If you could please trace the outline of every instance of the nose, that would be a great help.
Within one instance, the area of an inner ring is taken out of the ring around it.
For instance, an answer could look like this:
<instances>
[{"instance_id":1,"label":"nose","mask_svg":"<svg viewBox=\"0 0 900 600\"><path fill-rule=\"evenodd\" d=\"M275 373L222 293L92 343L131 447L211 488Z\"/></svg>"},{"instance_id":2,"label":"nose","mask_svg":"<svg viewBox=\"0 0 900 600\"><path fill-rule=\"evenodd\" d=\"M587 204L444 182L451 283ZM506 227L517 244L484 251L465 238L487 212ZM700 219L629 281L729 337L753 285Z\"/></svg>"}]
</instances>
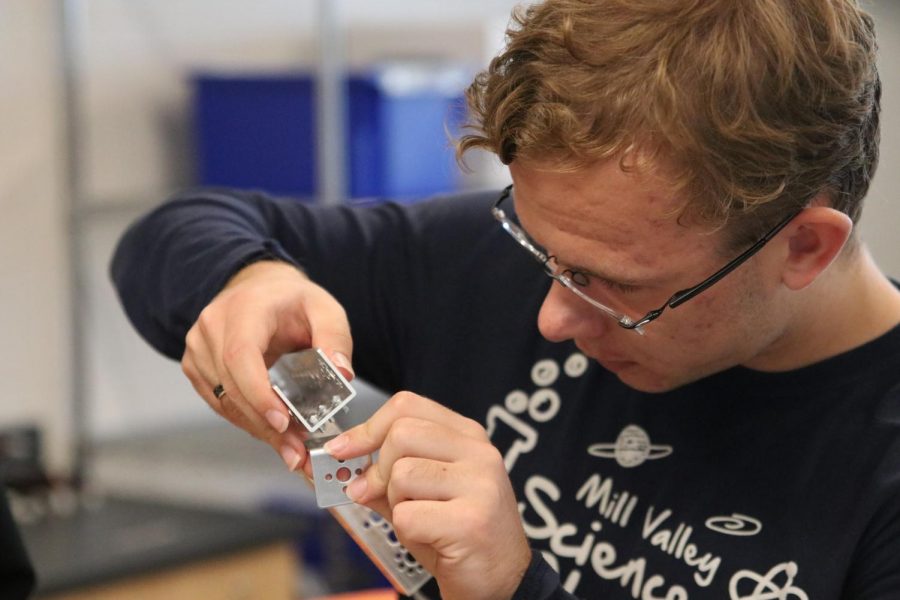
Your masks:
<instances>
[{"instance_id":1,"label":"nose","mask_svg":"<svg viewBox=\"0 0 900 600\"><path fill-rule=\"evenodd\" d=\"M601 313L555 281L550 287L540 309L538 317L538 327L540 332L550 342L560 342L579 337L596 337L608 332L611 325L615 325L612 319Z\"/></svg>"}]
</instances>

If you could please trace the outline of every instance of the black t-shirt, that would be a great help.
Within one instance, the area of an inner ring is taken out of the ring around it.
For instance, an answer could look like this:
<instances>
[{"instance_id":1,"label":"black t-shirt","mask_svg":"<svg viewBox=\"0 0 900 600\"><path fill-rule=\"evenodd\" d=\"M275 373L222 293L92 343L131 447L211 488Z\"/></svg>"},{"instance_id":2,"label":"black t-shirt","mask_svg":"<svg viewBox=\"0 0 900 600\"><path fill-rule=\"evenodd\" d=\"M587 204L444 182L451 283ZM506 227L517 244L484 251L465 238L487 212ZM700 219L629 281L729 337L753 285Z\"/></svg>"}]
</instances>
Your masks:
<instances>
[{"instance_id":1,"label":"black t-shirt","mask_svg":"<svg viewBox=\"0 0 900 600\"><path fill-rule=\"evenodd\" d=\"M157 349L176 359L182 354L184 335L204 305L244 263L270 255L299 264L345 306L352 325L356 374L389 391L407 389L432 398L483 423L505 460L535 556L516 599L589 598L760 600L900 599L900 390L900 327L855 350L802 369L779 374L736 367L665 394L635 392L568 343L549 343L536 328L537 311L550 282L531 259L499 227L488 211L497 194L471 194L406 205L320 207L225 190L196 190L163 206L130 229L119 248L111 270L126 310L137 328Z\"/></svg>"}]
</instances>

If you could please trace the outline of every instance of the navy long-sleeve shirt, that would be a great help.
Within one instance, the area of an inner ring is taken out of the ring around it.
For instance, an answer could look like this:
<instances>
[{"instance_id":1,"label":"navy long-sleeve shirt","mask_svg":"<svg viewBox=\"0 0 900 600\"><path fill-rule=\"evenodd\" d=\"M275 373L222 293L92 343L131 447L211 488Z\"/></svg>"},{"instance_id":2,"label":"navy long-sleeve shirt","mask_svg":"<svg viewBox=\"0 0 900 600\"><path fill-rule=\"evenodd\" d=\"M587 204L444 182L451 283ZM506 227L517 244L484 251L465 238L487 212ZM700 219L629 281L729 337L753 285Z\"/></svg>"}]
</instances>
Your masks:
<instances>
[{"instance_id":1,"label":"navy long-sleeve shirt","mask_svg":"<svg viewBox=\"0 0 900 600\"><path fill-rule=\"evenodd\" d=\"M537 311L549 283L537 264L502 231L489 213L496 192L441 198L417 204L323 207L228 190L193 190L160 207L129 230L114 257L112 275L128 315L143 336L166 356L181 357L185 334L201 310L238 269L264 256L297 263L346 308L354 339L356 373L388 391L406 389L428 396L482 423L503 456L535 557L516 595L517 600L637 598L758 600L771 597L790 599L896 599L900 591L900 328L842 355L787 373L762 373L738 366L664 394L633 391L568 343L549 343L536 330Z\"/></svg>"}]
</instances>

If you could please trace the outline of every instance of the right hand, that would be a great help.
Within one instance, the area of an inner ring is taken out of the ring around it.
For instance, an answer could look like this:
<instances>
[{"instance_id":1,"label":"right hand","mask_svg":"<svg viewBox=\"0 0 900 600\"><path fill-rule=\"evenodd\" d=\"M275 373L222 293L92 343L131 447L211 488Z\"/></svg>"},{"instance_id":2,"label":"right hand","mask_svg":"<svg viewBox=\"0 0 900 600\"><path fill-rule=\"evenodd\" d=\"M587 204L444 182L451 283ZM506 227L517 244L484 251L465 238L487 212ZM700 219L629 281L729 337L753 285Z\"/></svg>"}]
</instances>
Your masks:
<instances>
[{"instance_id":1,"label":"right hand","mask_svg":"<svg viewBox=\"0 0 900 600\"><path fill-rule=\"evenodd\" d=\"M251 264L238 272L203 310L186 336L186 349L181 361L182 369L199 395L219 414L232 423L273 447L292 471L301 468L309 475L302 428L292 421L286 408L271 388L267 370L282 354L311 347L321 347L348 379L352 379L352 341L349 324L343 307L325 290L308 279L301 271L286 262L264 261ZM212 393L216 385L223 385L225 393L219 399Z\"/></svg>"}]
</instances>

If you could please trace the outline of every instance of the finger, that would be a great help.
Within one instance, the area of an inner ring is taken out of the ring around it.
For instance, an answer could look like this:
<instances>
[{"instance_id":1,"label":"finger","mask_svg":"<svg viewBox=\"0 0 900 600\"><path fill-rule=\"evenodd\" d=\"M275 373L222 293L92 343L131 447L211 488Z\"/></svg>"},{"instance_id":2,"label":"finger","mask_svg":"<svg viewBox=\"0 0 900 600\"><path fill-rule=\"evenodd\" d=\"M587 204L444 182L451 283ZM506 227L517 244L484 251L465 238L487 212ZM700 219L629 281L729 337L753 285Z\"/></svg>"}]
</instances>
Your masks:
<instances>
[{"instance_id":1,"label":"finger","mask_svg":"<svg viewBox=\"0 0 900 600\"><path fill-rule=\"evenodd\" d=\"M398 462L406 458L419 458L446 463L451 463L474 454L474 440L440 423L409 417L403 417L394 422L379 451L378 462L374 463L375 472L370 475L367 493L371 497L384 494L390 484Z\"/></svg>"},{"instance_id":2,"label":"finger","mask_svg":"<svg viewBox=\"0 0 900 600\"><path fill-rule=\"evenodd\" d=\"M431 400L410 392L400 392L392 397L364 423L352 428L325 444L325 450L335 458L344 459L370 454L382 446L393 424L402 417L413 417L427 421L441 423L447 427L468 438L482 440L487 439L484 429L477 423Z\"/></svg>"},{"instance_id":3,"label":"finger","mask_svg":"<svg viewBox=\"0 0 900 600\"><path fill-rule=\"evenodd\" d=\"M458 468L450 463L420 458L406 457L395 462L392 469L387 489L387 498L389 506L393 507L402 502L409 500L449 500L457 496L461 487L461 479Z\"/></svg>"},{"instance_id":4,"label":"finger","mask_svg":"<svg viewBox=\"0 0 900 600\"><path fill-rule=\"evenodd\" d=\"M402 502L393 507L391 514L395 530L402 543L409 549L415 553L415 548L427 547L434 548L442 539L449 539L458 534L461 525L453 513L458 501L418 500Z\"/></svg>"},{"instance_id":5,"label":"finger","mask_svg":"<svg viewBox=\"0 0 900 600\"><path fill-rule=\"evenodd\" d=\"M215 395L206 378L201 375L192 361L182 359L182 371L187 377L195 391L219 416L225 418L219 399Z\"/></svg>"},{"instance_id":6,"label":"finger","mask_svg":"<svg viewBox=\"0 0 900 600\"><path fill-rule=\"evenodd\" d=\"M289 470L293 472L301 472L311 478L312 477L311 466L308 460L308 453L303 441L303 435L298 431L292 428L278 437L280 446L276 448Z\"/></svg>"},{"instance_id":7,"label":"finger","mask_svg":"<svg viewBox=\"0 0 900 600\"><path fill-rule=\"evenodd\" d=\"M278 451L282 445L280 437L274 434L281 433L287 430L287 423L282 429L272 427L255 412L244 397L224 362L222 357L223 337L220 327L210 326L211 319L203 318L192 328L201 334L192 340L192 355L195 368L205 370L202 379L206 382L204 391L203 384L198 382L195 388L205 399L212 395L212 404L223 417L255 437L268 443ZM212 390L216 385L222 385L223 392L217 398Z\"/></svg>"},{"instance_id":8,"label":"finger","mask_svg":"<svg viewBox=\"0 0 900 600\"><path fill-rule=\"evenodd\" d=\"M319 287L315 287L310 289L304 301L304 305L308 327L310 331L312 346L323 349L335 365L341 370L343 375L349 380L355 376L351 361L353 345L349 322L342 306L325 290Z\"/></svg>"},{"instance_id":9,"label":"finger","mask_svg":"<svg viewBox=\"0 0 900 600\"><path fill-rule=\"evenodd\" d=\"M186 349L182 361L182 367L198 394L221 416L258 439L267 443L279 454L289 470L308 469L307 453L302 434L288 430L280 434L268 423L260 419L247 403L220 360L216 361L215 356L221 357L223 345L225 319L216 307L210 306L204 310L186 336ZM223 391L218 397L213 390L221 384Z\"/></svg>"},{"instance_id":10,"label":"finger","mask_svg":"<svg viewBox=\"0 0 900 600\"><path fill-rule=\"evenodd\" d=\"M243 399L275 432L284 433L291 422L286 408L272 389L268 377L268 372L263 355L270 338L266 327L261 325L250 316L235 315L224 338L219 368L221 383L233 396L235 400Z\"/></svg>"},{"instance_id":11,"label":"finger","mask_svg":"<svg viewBox=\"0 0 900 600\"><path fill-rule=\"evenodd\" d=\"M219 400L223 414L228 420L255 437L268 444L277 452L288 469L293 472L302 472L311 478L311 467L308 460L308 453L303 440L305 435L296 427L279 434L270 428L267 423L263 422L246 401L235 398L226 391Z\"/></svg>"},{"instance_id":12,"label":"finger","mask_svg":"<svg viewBox=\"0 0 900 600\"><path fill-rule=\"evenodd\" d=\"M194 388L216 412L255 437L270 444L274 449L280 453L289 467L301 465L305 458L305 447L301 438L295 434L280 436L265 423L258 419L255 414L247 410L246 403L241 400L240 394L227 375L218 375L212 355L212 347L218 347L218 329L212 328L194 327L188 334L188 348L183 359L183 369L188 374ZM217 397L214 388L219 385L223 387L222 393ZM289 453L292 458L284 458Z\"/></svg>"},{"instance_id":13,"label":"finger","mask_svg":"<svg viewBox=\"0 0 900 600\"><path fill-rule=\"evenodd\" d=\"M205 340L196 325L190 329L185 339L185 351L181 360L182 371L188 379L199 396L204 399L211 408L220 416L224 417L220 403L213 390L218 383L218 377Z\"/></svg>"},{"instance_id":14,"label":"finger","mask_svg":"<svg viewBox=\"0 0 900 600\"><path fill-rule=\"evenodd\" d=\"M195 388L202 387L212 391L220 382L207 340L199 331L198 328L192 328L186 338L186 349L182 361L182 369L195 385ZM212 396L216 402L214 408L218 406L218 401L213 391Z\"/></svg>"},{"instance_id":15,"label":"finger","mask_svg":"<svg viewBox=\"0 0 900 600\"><path fill-rule=\"evenodd\" d=\"M404 417L394 423L379 452L379 459L365 473L365 482L355 483L348 487L348 496L357 501L364 502L385 495L397 470L397 464L405 459L418 458L449 464L467 457L476 457L481 450L479 445L484 443L462 435L442 424L415 418Z\"/></svg>"},{"instance_id":16,"label":"finger","mask_svg":"<svg viewBox=\"0 0 900 600\"><path fill-rule=\"evenodd\" d=\"M182 368L195 390L215 412L236 426L246 431L256 438L269 444L278 453L289 470L309 470L306 447L303 442L303 434L293 428L280 435L271 428L268 423L264 423L234 400L236 392L229 396L226 390L218 398L213 390L221 379L216 371L209 347L209 340L215 338L211 331L207 331L207 335L203 335L197 326L189 331L186 341L186 351L182 361Z\"/></svg>"},{"instance_id":17,"label":"finger","mask_svg":"<svg viewBox=\"0 0 900 600\"><path fill-rule=\"evenodd\" d=\"M263 420L258 415L230 384L226 384L225 391L219 398L219 402L223 416L233 424L246 431L256 438L267 443L277 451L281 448L281 434L275 431Z\"/></svg>"},{"instance_id":18,"label":"finger","mask_svg":"<svg viewBox=\"0 0 900 600\"><path fill-rule=\"evenodd\" d=\"M385 498L379 498L363 505L379 515L388 522L392 524L392 511Z\"/></svg>"}]
</instances>

